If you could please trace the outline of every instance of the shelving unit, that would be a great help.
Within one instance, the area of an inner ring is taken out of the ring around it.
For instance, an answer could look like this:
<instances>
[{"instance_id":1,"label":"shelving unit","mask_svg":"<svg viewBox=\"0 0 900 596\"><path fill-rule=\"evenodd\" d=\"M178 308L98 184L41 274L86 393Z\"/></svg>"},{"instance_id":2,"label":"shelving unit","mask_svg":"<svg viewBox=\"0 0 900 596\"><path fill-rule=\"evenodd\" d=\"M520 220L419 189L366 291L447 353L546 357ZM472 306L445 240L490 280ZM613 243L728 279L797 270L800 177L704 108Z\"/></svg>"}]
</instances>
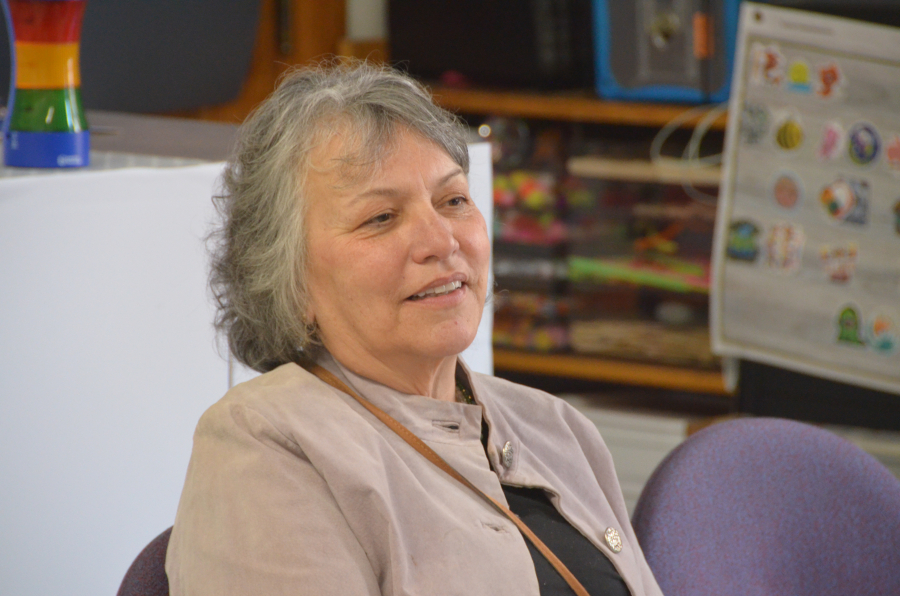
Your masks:
<instances>
[{"instance_id":1,"label":"shelving unit","mask_svg":"<svg viewBox=\"0 0 900 596\"><path fill-rule=\"evenodd\" d=\"M677 160L666 158L662 163L654 163L644 160L632 160L612 159L594 156L571 157L567 163L568 173L578 176L630 182L673 184L689 183L698 186L718 186L721 175L721 167L688 167Z\"/></svg>"},{"instance_id":2,"label":"shelving unit","mask_svg":"<svg viewBox=\"0 0 900 596\"><path fill-rule=\"evenodd\" d=\"M522 373L567 377L582 380L622 384L680 391L722 395L728 395L722 373L717 370L706 370L644 363L589 356L562 354L542 354L494 348L494 364L496 369Z\"/></svg>"},{"instance_id":3,"label":"shelving unit","mask_svg":"<svg viewBox=\"0 0 900 596\"><path fill-rule=\"evenodd\" d=\"M431 88L436 101L445 108L461 114L502 116L546 120L654 128L661 128L692 107L679 105L632 103L604 101L584 92L526 92L477 89L457 89L436 85ZM520 373L687 392L726 397L729 393L721 371L625 360L593 355L535 353L495 347L494 362L497 372ZM595 156L571 157L567 164L569 172L579 176L629 182L671 184L687 183L698 186L713 187L718 185L721 173L718 167L687 168L674 160L652 163L648 160L632 160L610 159ZM723 114L712 125L711 130L723 131L728 117ZM703 115L698 109L698 115L685 120L682 126L688 128L698 124Z\"/></svg>"},{"instance_id":4,"label":"shelving unit","mask_svg":"<svg viewBox=\"0 0 900 596\"><path fill-rule=\"evenodd\" d=\"M589 92L572 91L568 92L528 92L475 89L460 89L434 85L431 89L436 102L450 111L473 114L505 116L538 119L634 126L662 127L692 107L672 104L631 103L601 100ZM723 114L712 125L712 130L724 130L728 117ZM702 114L684 121L683 127L693 127L701 120Z\"/></svg>"}]
</instances>

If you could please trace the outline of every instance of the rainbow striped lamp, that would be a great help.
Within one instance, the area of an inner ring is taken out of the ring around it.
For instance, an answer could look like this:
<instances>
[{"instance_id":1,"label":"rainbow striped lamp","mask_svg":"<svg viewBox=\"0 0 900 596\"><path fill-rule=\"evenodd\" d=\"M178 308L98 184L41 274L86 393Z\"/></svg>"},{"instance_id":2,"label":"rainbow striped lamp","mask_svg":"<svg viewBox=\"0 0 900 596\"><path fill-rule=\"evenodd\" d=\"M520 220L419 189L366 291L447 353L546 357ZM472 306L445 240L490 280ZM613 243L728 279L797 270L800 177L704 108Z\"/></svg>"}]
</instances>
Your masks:
<instances>
[{"instance_id":1,"label":"rainbow striped lamp","mask_svg":"<svg viewBox=\"0 0 900 596\"><path fill-rule=\"evenodd\" d=\"M13 63L7 116L3 124L4 159L7 166L54 168L87 166L89 162L89 132L82 105L80 86L79 51L82 21L85 5L85 0L2 0L7 22L10 26Z\"/></svg>"}]
</instances>

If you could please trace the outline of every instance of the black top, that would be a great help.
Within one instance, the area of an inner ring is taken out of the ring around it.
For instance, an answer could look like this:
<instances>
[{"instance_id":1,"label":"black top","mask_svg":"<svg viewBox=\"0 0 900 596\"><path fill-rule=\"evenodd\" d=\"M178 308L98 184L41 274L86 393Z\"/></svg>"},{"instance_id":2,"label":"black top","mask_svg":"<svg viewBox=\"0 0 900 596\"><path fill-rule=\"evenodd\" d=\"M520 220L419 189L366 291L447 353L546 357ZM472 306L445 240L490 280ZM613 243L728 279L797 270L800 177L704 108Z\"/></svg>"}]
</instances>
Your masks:
<instances>
[{"instance_id":1,"label":"black top","mask_svg":"<svg viewBox=\"0 0 900 596\"><path fill-rule=\"evenodd\" d=\"M627 587L610 560L585 537L562 517L550 502L544 491L540 489L512 487L502 486L510 509L539 537L581 583L591 596L629 596ZM534 564L542 596L572 596L574 592L541 553L526 539Z\"/></svg>"},{"instance_id":2,"label":"black top","mask_svg":"<svg viewBox=\"0 0 900 596\"><path fill-rule=\"evenodd\" d=\"M556 556L578 580L591 596L630 596L628 588L609 559L585 537L562 517L552 504L543 489L515 487L501 485L509 507ZM563 578L529 540L525 538L536 572L541 596L572 596L574 592ZM457 377L457 400L469 404L476 404L471 391L463 378ZM486 452L489 430L486 420L482 418L481 440Z\"/></svg>"}]
</instances>

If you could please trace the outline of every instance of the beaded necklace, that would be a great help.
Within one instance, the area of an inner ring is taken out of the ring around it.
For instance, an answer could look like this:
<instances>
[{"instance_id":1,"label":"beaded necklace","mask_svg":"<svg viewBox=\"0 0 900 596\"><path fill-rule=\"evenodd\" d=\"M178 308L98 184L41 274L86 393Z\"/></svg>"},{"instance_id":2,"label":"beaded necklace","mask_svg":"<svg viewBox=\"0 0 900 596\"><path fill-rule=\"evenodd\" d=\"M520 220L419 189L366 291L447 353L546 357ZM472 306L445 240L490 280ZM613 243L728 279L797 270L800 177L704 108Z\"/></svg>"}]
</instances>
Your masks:
<instances>
[{"instance_id":1,"label":"beaded necklace","mask_svg":"<svg viewBox=\"0 0 900 596\"><path fill-rule=\"evenodd\" d=\"M458 380L456 382L456 401L461 403L465 403L471 405L477 405L470 391Z\"/></svg>"},{"instance_id":2,"label":"beaded necklace","mask_svg":"<svg viewBox=\"0 0 900 596\"><path fill-rule=\"evenodd\" d=\"M472 405L478 405L471 392L458 378L456 381L456 402ZM486 452L487 448L487 442L489 431L486 421L482 416L481 435L481 442Z\"/></svg>"}]
</instances>

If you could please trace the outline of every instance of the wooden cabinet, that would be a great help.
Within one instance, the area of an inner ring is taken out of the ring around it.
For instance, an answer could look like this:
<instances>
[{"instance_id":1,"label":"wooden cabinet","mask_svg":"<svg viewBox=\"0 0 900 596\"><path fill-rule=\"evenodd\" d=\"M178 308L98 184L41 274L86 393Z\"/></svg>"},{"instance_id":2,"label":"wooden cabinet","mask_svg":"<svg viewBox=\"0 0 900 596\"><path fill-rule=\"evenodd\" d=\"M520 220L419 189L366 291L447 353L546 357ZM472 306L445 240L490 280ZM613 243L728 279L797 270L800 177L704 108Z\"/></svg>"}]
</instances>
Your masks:
<instances>
[{"instance_id":1,"label":"wooden cabinet","mask_svg":"<svg viewBox=\"0 0 900 596\"><path fill-rule=\"evenodd\" d=\"M557 92L551 93L449 88L435 85L432 89L436 101L445 108L464 115L471 120L488 116L501 116L533 120L601 125L639 128L645 135L661 128L687 110L685 106L661 104L614 102L600 100L586 92ZM629 385L725 396L728 392L719 368L682 366L622 358L571 353L541 353L494 347L495 369L502 375L507 372ZM664 160L652 163L647 159L621 159L593 156L575 156L568 159L567 170L572 175L606 180L655 185L677 185L686 181L697 186L716 187L721 172L715 167L686 170L674 161ZM725 126L726 118L723 114L713 122L711 128L721 133ZM685 120L682 126L693 127L699 122L702 114Z\"/></svg>"}]
</instances>

